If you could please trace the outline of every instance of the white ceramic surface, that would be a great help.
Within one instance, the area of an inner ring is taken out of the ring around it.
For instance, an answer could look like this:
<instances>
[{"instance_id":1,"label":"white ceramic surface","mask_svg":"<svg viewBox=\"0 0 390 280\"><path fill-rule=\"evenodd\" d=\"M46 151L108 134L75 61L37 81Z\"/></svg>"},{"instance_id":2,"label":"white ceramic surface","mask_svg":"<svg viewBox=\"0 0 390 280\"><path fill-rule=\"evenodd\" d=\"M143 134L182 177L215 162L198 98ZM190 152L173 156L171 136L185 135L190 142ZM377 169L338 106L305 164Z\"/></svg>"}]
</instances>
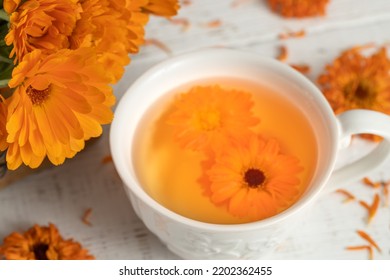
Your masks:
<instances>
[{"instance_id":1,"label":"white ceramic surface","mask_svg":"<svg viewBox=\"0 0 390 280\"><path fill-rule=\"evenodd\" d=\"M336 118L326 100L318 89L304 76L276 60L249 53L225 49L206 49L172 58L155 66L141 76L127 91L120 101L116 110L110 133L110 147L115 166L124 184L135 211L148 228L162 240L171 251L184 258L193 259L252 259L265 257L274 247L286 238L293 227L298 225L301 217L321 192L324 188L329 189L333 186L340 186L351 181L356 180L382 163L390 153L390 118L386 115L371 111L363 110L349 111ZM312 124L318 144L318 161L315 173L309 187L300 200L287 210L273 217L257 222L238 225L218 225L199 222L181 216L163 207L146 194L137 180L131 157L132 144L137 125L146 110L162 95L181 85L197 80L213 77L232 77L258 81L280 92L303 111ZM374 133L382 136L386 139L372 152L364 158L334 172L338 149L349 140L351 135L357 133ZM325 188L328 182L329 187Z\"/></svg>"}]
</instances>

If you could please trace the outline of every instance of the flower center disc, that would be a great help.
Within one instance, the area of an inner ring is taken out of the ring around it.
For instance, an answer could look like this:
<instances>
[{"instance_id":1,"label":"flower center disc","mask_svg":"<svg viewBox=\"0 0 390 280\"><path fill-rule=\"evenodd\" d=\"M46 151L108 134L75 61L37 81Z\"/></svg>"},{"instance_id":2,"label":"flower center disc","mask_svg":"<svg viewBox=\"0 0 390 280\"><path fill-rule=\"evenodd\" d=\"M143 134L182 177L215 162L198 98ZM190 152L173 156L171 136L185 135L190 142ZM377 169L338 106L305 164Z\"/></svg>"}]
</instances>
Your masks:
<instances>
[{"instance_id":1,"label":"flower center disc","mask_svg":"<svg viewBox=\"0 0 390 280\"><path fill-rule=\"evenodd\" d=\"M247 170L244 175L244 179L248 186L252 188L256 188L262 185L264 182L266 178L264 174L261 170L252 168L251 168Z\"/></svg>"},{"instance_id":2,"label":"flower center disc","mask_svg":"<svg viewBox=\"0 0 390 280\"><path fill-rule=\"evenodd\" d=\"M29 86L26 91L26 92L30 99L33 105L40 105L48 98L50 91L50 87L49 87L44 90L39 90L32 88L34 87Z\"/></svg>"},{"instance_id":3,"label":"flower center disc","mask_svg":"<svg viewBox=\"0 0 390 280\"><path fill-rule=\"evenodd\" d=\"M33 251L36 259L39 260L48 260L46 253L49 248L48 244L40 243L38 244L37 244L33 247Z\"/></svg>"},{"instance_id":4,"label":"flower center disc","mask_svg":"<svg viewBox=\"0 0 390 280\"><path fill-rule=\"evenodd\" d=\"M208 110L203 110L199 112L197 118L198 124L201 129L201 130L208 131L214 130L221 126L220 118L220 114L219 111L212 109L206 109Z\"/></svg>"}]
</instances>

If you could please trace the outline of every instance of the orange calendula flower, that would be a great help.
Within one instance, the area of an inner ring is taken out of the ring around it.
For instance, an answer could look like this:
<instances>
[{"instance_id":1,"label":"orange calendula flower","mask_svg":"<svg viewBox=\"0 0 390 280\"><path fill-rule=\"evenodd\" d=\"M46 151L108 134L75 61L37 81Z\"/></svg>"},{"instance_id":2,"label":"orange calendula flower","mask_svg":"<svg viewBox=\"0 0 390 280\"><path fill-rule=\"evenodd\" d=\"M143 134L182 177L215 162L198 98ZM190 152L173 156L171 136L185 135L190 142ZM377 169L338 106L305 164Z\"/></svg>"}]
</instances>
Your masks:
<instances>
[{"instance_id":1,"label":"orange calendula flower","mask_svg":"<svg viewBox=\"0 0 390 280\"><path fill-rule=\"evenodd\" d=\"M49 224L48 228L37 225L35 225L23 234L15 232L6 237L2 246L0 246L0 255L2 255L8 260L87 260L96 259L91 255L77 242L71 239L63 239L55 225Z\"/></svg>"},{"instance_id":2,"label":"orange calendula flower","mask_svg":"<svg viewBox=\"0 0 390 280\"><path fill-rule=\"evenodd\" d=\"M20 0L4 0L3 3L4 10L9 14L13 13L16 9L20 3L22 1Z\"/></svg>"},{"instance_id":3,"label":"orange calendula flower","mask_svg":"<svg viewBox=\"0 0 390 280\"><path fill-rule=\"evenodd\" d=\"M390 115L390 62L385 48L381 48L371 56L366 56L360 53L361 49L356 47L343 52L331 65L327 65L326 70L323 74L319 76L318 82L321 87L323 92L336 114L338 114L350 109L369 109L379 111ZM378 138L370 138L368 139L378 140Z\"/></svg>"},{"instance_id":4,"label":"orange calendula flower","mask_svg":"<svg viewBox=\"0 0 390 280\"><path fill-rule=\"evenodd\" d=\"M99 61L106 69L111 69L108 73L111 83L115 83L120 79L124 72L124 67L131 61L127 53L138 53L140 45L144 44L144 27L149 19L149 13L165 16L171 16L177 14L178 5L176 0L161 1L143 0L135 0L131 1L127 0L80 0L83 11L70 38L71 43L70 48L75 49L82 47L95 47L97 52Z\"/></svg>"},{"instance_id":5,"label":"orange calendula flower","mask_svg":"<svg viewBox=\"0 0 390 280\"><path fill-rule=\"evenodd\" d=\"M217 205L226 204L229 212L234 216L243 217L247 217L254 221L266 218L272 216L289 207L300 192L299 187L300 181L297 174L302 171L298 159L293 156L282 153L279 142L274 139L265 140L259 136L253 136L249 141L234 145L225 148L225 153L215 157L214 163L209 169L204 171L208 176L210 195L211 201Z\"/></svg>"},{"instance_id":6,"label":"orange calendula flower","mask_svg":"<svg viewBox=\"0 0 390 280\"><path fill-rule=\"evenodd\" d=\"M122 8L115 6L115 1L105 0L88 0L90 1L81 0L81 6L83 11L70 37L70 49L77 49L83 47L95 47L99 62L106 68L111 70L106 71L111 83L115 83L120 79L124 72L124 66L131 62L128 54L131 50L131 38L136 37L129 34L127 26L131 19L130 12L125 8L125 3L121 1ZM122 18L123 14L127 19Z\"/></svg>"},{"instance_id":7,"label":"orange calendula flower","mask_svg":"<svg viewBox=\"0 0 390 280\"><path fill-rule=\"evenodd\" d=\"M316 16L321 16L325 14L327 5L330 0L268 0L269 5L273 11L285 17L294 17L298 18Z\"/></svg>"},{"instance_id":8,"label":"orange calendula flower","mask_svg":"<svg viewBox=\"0 0 390 280\"><path fill-rule=\"evenodd\" d=\"M14 70L9 86L16 89L12 96L6 100L7 110L7 117L6 128L8 135L6 140L8 145L7 156L8 169L15 169L23 163L33 168L38 167L46 156L55 165L63 163L66 158L70 158L84 148L85 141L92 137L99 137L102 132L102 124L110 123L113 117L110 107L114 104L115 100L102 66L98 63L94 50L90 48L82 48L74 51L65 49L43 58L40 50L36 50L26 55L23 60Z\"/></svg>"},{"instance_id":9,"label":"orange calendula flower","mask_svg":"<svg viewBox=\"0 0 390 280\"><path fill-rule=\"evenodd\" d=\"M258 124L259 120L251 114L251 110L253 106L253 102L249 93L237 90L224 88L214 84L214 86L197 86L192 88L186 93L180 94L174 105L176 110L168 117L168 124L175 126L175 138L182 147L194 150L206 150L210 149L216 151L223 149L231 141L243 140L252 135L250 128Z\"/></svg>"},{"instance_id":10,"label":"orange calendula flower","mask_svg":"<svg viewBox=\"0 0 390 280\"><path fill-rule=\"evenodd\" d=\"M128 13L122 13L122 19L127 22L127 29L129 34L128 38L129 46L129 53L137 53L139 50L139 46L145 43L144 38L145 32L144 27L149 19L149 14L145 12L143 8L148 2L148 0L140 0L136 1L127 1L127 9ZM119 5L117 9L122 9Z\"/></svg>"},{"instance_id":11,"label":"orange calendula flower","mask_svg":"<svg viewBox=\"0 0 390 280\"><path fill-rule=\"evenodd\" d=\"M57 50L69 47L69 37L72 33L76 25L76 21L80 18L81 8L77 0L27 0L20 5L15 12L11 14L10 21L10 30L5 39L7 45L13 45L10 57L15 56L15 62L21 61L26 54L36 49L40 50L45 54L50 54L56 52Z\"/></svg>"},{"instance_id":12,"label":"orange calendula flower","mask_svg":"<svg viewBox=\"0 0 390 280\"><path fill-rule=\"evenodd\" d=\"M83 47L95 47L99 62L106 68L111 70L106 72L110 79L110 83L115 83L121 78L125 67L131 61L127 53L136 53L144 42L144 27L148 21L150 13L163 16L174 16L179 8L177 0L66 0L27 0L19 6L17 10L11 16L11 28L6 37L6 43L13 46L11 57L15 56L15 62L20 61L28 53L38 48L46 55L51 54L61 49L75 49Z\"/></svg>"}]
</instances>

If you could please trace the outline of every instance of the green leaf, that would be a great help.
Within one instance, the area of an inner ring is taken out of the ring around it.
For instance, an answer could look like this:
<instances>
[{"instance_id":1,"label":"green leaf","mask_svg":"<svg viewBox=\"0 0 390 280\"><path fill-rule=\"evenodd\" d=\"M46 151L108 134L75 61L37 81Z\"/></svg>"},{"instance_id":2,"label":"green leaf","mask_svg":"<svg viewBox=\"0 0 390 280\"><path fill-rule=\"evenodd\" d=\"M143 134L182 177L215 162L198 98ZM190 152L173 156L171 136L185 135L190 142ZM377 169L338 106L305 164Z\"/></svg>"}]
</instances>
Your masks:
<instances>
[{"instance_id":1,"label":"green leaf","mask_svg":"<svg viewBox=\"0 0 390 280\"><path fill-rule=\"evenodd\" d=\"M0 19L5 21L8 22L10 21L8 14L2 9L0 9Z\"/></svg>"},{"instance_id":2,"label":"green leaf","mask_svg":"<svg viewBox=\"0 0 390 280\"><path fill-rule=\"evenodd\" d=\"M0 80L0 87L2 87L7 86L9 81L11 80L8 79L4 79L6 80Z\"/></svg>"},{"instance_id":3,"label":"green leaf","mask_svg":"<svg viewBox=\"0 0 390 280\"><path fill-rule=\"evenodd\" d=\"M4 58L9 58L9 55L12 49L12 46L7 46L4 40L6 35L8 34L8 29L7 25L3 25L5 24L1 25L0 26L0 56ZM3 61L2 59L1 61Z\"/></svg>"},{"instance_id":4,"label":"green leaf","mask_svg":"<svg viewBox=\"0 0 390 280\"><path fill-rule=\"evenodd\" d=\"M14 64L13 63L13 61L7 57L5 57L0 54L0 63Z\"/></svg>"},{"instance_id":5,"label":"green leaf","mask_svg":"<svg viewBox=\"0 0 390 280\"><path fill-rule=\"evenodd\" d=\"M7 80L11 79L12 75L13 68L14 68L13 64L8 64L0 63L0 80Z\"/></svg>"},{"instance_id":6,"label":"green leaf","mask_svg":"<svg viewBox=\"0 0 390 280\"><path fill-rule=\"evenodd\" d=\"M3 39L8 32L9 30L9 23L5 21L0 20L0 30L1 38ZM1 9L0 11L2 11Z\"/></svg>"}]
</instances>

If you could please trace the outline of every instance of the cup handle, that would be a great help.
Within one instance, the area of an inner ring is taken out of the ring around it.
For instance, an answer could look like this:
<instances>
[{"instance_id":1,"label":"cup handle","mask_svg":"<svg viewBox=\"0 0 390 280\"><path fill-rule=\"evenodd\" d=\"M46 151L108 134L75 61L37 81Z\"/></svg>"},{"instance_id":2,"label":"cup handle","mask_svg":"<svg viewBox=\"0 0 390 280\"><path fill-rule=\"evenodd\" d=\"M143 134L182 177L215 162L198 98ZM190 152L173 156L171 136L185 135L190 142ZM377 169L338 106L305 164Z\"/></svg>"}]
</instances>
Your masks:
<instances>
[{"instance_id":1,"label":"cup handle","mask_svg":"<svg viewBox=\"0 0 390 280\"><path fill-rule=\"evenodd\" d=\"M375 111L358 109L356 110L349 110L337 116L340 130L340 136L341 141L348 139L354 134L368 133L383 137L383 141L373 150L368 154L358 160L336 170L332 173L327 185L327 190L331 191L353 182L356 182L367 174L380 166L389 158L390 152L390 116Z\"/></svg>"}]
</instances>

